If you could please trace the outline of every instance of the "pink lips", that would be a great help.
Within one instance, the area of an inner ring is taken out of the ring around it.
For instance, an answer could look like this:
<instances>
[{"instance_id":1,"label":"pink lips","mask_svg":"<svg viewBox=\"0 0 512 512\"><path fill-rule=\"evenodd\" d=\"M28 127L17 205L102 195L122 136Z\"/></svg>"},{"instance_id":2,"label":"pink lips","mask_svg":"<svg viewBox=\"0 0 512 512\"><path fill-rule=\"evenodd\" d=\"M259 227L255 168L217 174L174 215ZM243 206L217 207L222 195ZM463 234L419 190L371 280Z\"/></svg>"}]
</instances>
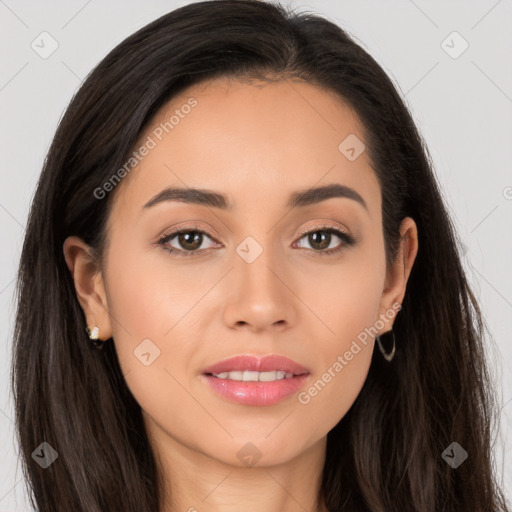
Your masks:
<instances>
[{"instance_id":1,"label":"pink lips","mask_svg":"<svg viewBox=\"0 0 512 512\"><path fill-rule=\"evenodd\" d=\"M261 358L248 355L241 355L219 362L205 369L201 377L205 380L212 390L231 401L246 405L266 406L276 404L295 393L309 380L310 374L308 369L283 356L272 355ZM278 371L279 370L294 374L293 378L275 380L270 382L254 381L240 381L219 378L212 375L233 371L245 371L243 370L263 372Z\"/></svg>"},{"instance_id":2,"label":"pink lips","mask_svg":"<svg viewBox=\"0 0 512 512\"><path fill-rule=\"evenodd\" d=\"M250 355L240 355L224 360L204 369L202 373L209 374L218 374L223 372L238 371L243 371L245 370L263 372L283 370L288 373L292 373L295 375L301 375L309 372L309 369L303 367L297 363L283 356L275 355L270 355L260 358Z\"/></svg>"}]
</instances>

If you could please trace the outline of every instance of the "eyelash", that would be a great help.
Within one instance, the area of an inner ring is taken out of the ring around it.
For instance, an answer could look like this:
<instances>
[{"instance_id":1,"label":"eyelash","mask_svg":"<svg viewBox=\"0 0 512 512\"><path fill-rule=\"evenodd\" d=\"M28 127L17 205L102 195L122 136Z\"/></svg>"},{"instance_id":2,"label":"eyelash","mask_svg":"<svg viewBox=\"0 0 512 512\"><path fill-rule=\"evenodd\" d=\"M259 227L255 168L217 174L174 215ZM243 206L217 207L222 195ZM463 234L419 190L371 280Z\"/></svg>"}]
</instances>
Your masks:
<instances>
[{"instance_id":1,"label":"eyelash","mask_svg":"<svg viewBox=\"0 0 512 512\"><path fill-rule=\"evenodd\" d=\"M337 235L343 242L339 247L332 249L320 251L311 249L305 249L319 255L326 256L335 254L355 244L356 240L352 236L338 228L327 225L322 225L300 232L300 240L310 233L323 232ZM174 248L170 248L166 244L175 237L180 234L193 232L203 234L216 241L209 233L194 226L185 226L162 236L156 243L166 251L173 254L178 257L193 257L203 251L208 251L209 249L190 251L185 251Z\"/></svg>"}]
</instances>

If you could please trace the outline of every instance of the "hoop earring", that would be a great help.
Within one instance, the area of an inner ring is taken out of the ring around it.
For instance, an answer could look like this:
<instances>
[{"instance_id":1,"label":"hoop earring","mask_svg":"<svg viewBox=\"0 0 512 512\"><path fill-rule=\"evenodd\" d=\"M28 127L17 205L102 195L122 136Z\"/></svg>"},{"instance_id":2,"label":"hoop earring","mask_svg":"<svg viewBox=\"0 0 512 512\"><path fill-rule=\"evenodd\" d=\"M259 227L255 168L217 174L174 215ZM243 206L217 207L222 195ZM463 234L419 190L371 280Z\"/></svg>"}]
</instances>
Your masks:
<instances>
[{"instance_id":1,"label":"hoop earring","mask_svg":"<svg viewBox=\"0 0 512 512\"><path fill-rule=\"evenodd\" d=\"M96 348L101 350L102 349L104 344L104 340L100 340L99 337L99 327L95 326L92 330L87 326L86 331L91 341Z\"/></svg>"},{"instance_id":2,"label":"hoop earring","mask_svg":"<svg viewBox=\"0 0 512 512\"><path fill-rule=\"evenodd\" d=\"M377 335L376 338L380 351L385 359L389 362L392 360L395 354L395 338L393 330L389 331L387 331L392 333L393 339L393 344L392 349L390 353L387 353L384 348L381 341L381 335Z\"/></svg>"}]
</instances>

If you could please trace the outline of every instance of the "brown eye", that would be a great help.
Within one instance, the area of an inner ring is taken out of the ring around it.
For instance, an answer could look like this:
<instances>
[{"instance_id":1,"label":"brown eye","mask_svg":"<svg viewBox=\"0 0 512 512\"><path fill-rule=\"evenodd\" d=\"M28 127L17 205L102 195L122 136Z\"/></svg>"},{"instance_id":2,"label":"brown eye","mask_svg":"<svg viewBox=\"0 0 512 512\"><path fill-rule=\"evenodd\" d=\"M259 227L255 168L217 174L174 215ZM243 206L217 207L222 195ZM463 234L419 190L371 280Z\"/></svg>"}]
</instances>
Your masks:
<instances>
[{"instance_id":1,"label":"brown eye","mask_svg":"<svg viewBox=\"0 0 512 512\"><path fill-rule=\"evenodd\" d=\"M165 235L158 240L157 244L163 246L164 249L173 254L179 256L193 256L209 249L209 247L201 247L207 238L213 241L213 237L204 231L196 228L184 227ZM170 245L173 240L175 245Z\"/></svg>"},{"instance_id":2,"label":"brown eye","mask_svg":"<svg viewBox=\"0 0 512 512\"><path fill-rule=\"evenodd\" d=\"M316 249L320 250L324 250L328 248L330 244L331 238L331 233L324 231L315 231L315 232L308 234L308 242Z\"/></svg>"},{"instance_id":3,"label":"brown eye","mask_svg":"<svg viewBox=\"0 0 512 512\"><path fill-rule=\"evenodd\" d=\"M192 250L199 249L201 245L202 241L202 233L195 231L190 231L186 232L177 234L177 241L184 249L188 250Z\"/></svg>"},{"instance_id":4,"label":"brown eye","mask_svg":"<svg viewBox=\"0 0 512 512\"><path fill-rule=\"evenodd\" d=\"M354 238L338 228L332 227L317 227L312 230L305 232L301 238L301 240L306 238L310 246L310 250L321 255L328 255L336 253L355 244ZM332 235L341 239L343 243L334 248L328 249L333 240Z\"/></svg>"}]
</instances>

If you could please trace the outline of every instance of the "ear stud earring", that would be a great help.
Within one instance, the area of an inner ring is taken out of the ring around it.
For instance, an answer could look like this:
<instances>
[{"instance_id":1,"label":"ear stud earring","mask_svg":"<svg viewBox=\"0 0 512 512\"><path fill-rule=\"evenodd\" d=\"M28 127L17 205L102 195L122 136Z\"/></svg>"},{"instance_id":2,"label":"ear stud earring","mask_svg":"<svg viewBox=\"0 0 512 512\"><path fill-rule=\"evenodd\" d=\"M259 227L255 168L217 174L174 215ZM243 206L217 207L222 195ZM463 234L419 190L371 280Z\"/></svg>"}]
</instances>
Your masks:
<instances>
[{"instance_id":1,"label":"ear stud earring","mask_svg":"<svg viewBox=\"0 0 512 512\"><path fill-rule=\"evenodd\" d=\"M86 327L86 331L91 341L94 345L96 348L101 349L103 348L104 341L99 339L99 328L98 326L94 326L92 330L88 327Z\"/></svg>"}]
</instances>

